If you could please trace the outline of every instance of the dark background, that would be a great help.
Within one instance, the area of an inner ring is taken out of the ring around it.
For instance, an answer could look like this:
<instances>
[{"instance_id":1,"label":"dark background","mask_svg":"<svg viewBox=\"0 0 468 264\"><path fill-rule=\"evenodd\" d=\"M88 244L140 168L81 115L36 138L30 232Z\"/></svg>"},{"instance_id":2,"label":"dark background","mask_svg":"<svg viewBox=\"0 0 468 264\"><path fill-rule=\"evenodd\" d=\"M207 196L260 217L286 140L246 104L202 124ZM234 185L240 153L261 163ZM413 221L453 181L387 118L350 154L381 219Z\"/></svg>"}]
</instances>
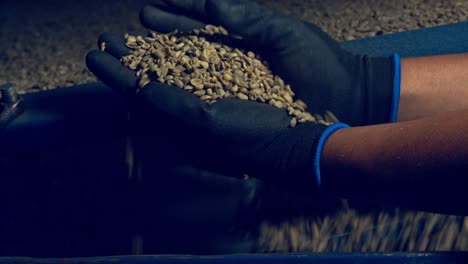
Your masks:
<instances>
[{"instance_id":1,"label":"dark background","mask_svg":"<svg viewBox=\"0 0 468 264\"><path fill-rule=\"evenodd\" d=\"M65 256L135 253L156 253L159 249L191 240L205 241L203 230L189 218L179 214L178 207L152 214L154 225L159 225L151 246L135 234L139 232L134 218L132 190L122 173L123 142L118 145L86 146L64 153L42 153L2 161L0 165L6 167L19 166L31 169L17 172L16 180L10 180L10 186L3 186L0 216L3 225L0 229L0 255L18 255ZM103 0L59 1L55 0L33 1L21 1L1 0L0 5L0 83L13 82L21 92L33 92L95 81L94 77L85 67L84 58L87 51L95 48L97 38L101 32L112 31L125 33L143 30L138 21L138 11L147 1L121 1ZM403 210L397 208L369 210L340 203L339 210L317 214L308 212L301 216L294 215L280 221L264 221L260 226L259 232L250 238L256 244L255 251L293 252L350 251L396 251L468 250L468 218ZM289 1L261 0L264 4L297 17L317 24L336 39L342 41L451 23L468 20L468 1L377 0ZM210 192L216 197L220 196L216 189L202 190L206 208L223 207L222 199L215 206L210 199ZM207 217L200 220L206 227L216 222ZM161 189L170 189L178 184L168 181ZM164 197L160 194L158 206L165 209ZM0 179L11 179L12 175L2 171ZM185 179L184 184L201 184ZM44 190L51 191L53 195L44 196ZM67 191L70 184L72 190L85 190L81 192ZM215 235L222 236L222 225ZM294 207L295 202L280 205ZM14 205L23 204L22 208L10 208ZM217 210L205 214L216 216ZM180 208L192 207L189 202ZM31 200L36 201L36 206L31 206ZM191 200L190 194L182 199ZM30 171L38 172L31 176ZM144 199L157 199L149 196Z\"/></svg>"}]
</instances>

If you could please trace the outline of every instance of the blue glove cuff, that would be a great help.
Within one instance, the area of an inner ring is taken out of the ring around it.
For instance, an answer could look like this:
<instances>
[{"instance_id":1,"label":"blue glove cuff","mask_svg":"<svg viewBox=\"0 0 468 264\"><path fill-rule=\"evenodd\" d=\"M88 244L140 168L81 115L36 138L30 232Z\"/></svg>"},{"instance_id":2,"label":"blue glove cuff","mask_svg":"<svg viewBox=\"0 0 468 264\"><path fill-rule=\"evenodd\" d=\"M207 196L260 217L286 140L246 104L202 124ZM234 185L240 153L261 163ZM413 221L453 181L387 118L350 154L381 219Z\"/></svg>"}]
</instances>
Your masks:
<instances>
[{"instance_id":1,"label":"blue glove cuff","mask_svg":"<svg viewBox=\"0 0 468 264\"><path fill-rule=\"evenodd\" d=\"M330 136L336 131L343 128L347 128L351 127L343 123L335 123L327 128L323 133L319 140L319 141L315 155L314 162L314 168L316 177L317 187L320 187L321 181L321 176L320 165L322 152L324 147L325 143Z\"/></svg>"},{"instance_id":2,"label":"blue glove cuff","mask_svg":"<svg viewBox=\"0 0 468 264\"><path fill-rule=\"evenodd\" d=\"M390 118L390 122L393 123L397 121L398 110L399 108L400 95L401 77L401 64L400 57L396 52L393 56L394 60L395 70L394 78L393 95L391 114Z\"/></svg>"}]
</instances>

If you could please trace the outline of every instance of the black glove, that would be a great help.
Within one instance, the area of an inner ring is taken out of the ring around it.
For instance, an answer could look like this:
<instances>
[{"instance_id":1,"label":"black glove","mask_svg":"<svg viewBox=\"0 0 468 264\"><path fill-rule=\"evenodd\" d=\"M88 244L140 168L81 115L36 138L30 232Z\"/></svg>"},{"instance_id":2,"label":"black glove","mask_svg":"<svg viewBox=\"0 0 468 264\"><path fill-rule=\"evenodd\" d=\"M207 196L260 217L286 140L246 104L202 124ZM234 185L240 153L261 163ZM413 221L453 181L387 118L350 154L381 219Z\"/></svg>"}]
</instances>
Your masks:
<instances>
[{"instance_id":1,"label":"black glove","mask_svg":"<svg viewBox=\"0 0 468 264\"><path fill-rule=\"evenodd\" d=\"M300 124L293 128L288 127L291 119L285 109L279 109L266 104L232 98L223 99L209 106L194 95L175 87L171 87L153 81L141 90L133 100L133 106L136 110L133 115L142 131L173 130L164 134L167 138L168 145L173 145L174 150L169 147L167 151L180 150L180 154L191 159L193 165L230 175L240 175L244 174L261 179L268 183L296 191L312 191L320 182L320 155L324 144L329 135L337 129L347 126L343 124L336 124L330 127L318 124L308 123ZM90 70L109 86L125 94L135 94L137 78L134 72L124 67L118 59L127 52L123 42L123 37L105 33L100 40L106 42L108 52L92 51L87 56L87 64ZM161 113L166 114L172 121L168 123ZM145 141L150 144L159 140ZM160 132L153 137L162 136Z\"/></svg>"},{"instance_id":2,"label":"black glove","mask_svg":"<svg viewBox=\"0 0 468 264\"><path fill-rule=\"evenodd\" d=\"M152 131L170 129L177 130L173 133L166 133L168 143L180 150L180 154L191 159L195 166L232 175L240 175L244 174L261 179L268 183L296 191L310 191L317 187L320 182L320 155L325 141L332 132L347 125L339 123L328 127L324 125L311 123L300 124L293 128L288 127L291 119L285 109L279 109L267 104L230 98L222 99L211 105L207 104L194 95L176 87L172 87L155 82L151 82L137 94L134 104L139 110L134 115L140 125L140 129ZM108 85L121 91L136 89L136 78L135 73L123 67L118 59L102 51L91 51L86 58L89 69ZM161 112L175 120L176 124L163 122ZM114 45L110 38L106 38L107 47Z\"/></svg>"},{"instance_id":3,"label":"black glove","mask_svg":"<svg viewBox=\"0 0 468 264\"><path fill-rule=\"evenodd\" d=\"M196 97L180 89L152 82L137 95L134 102L138 109L145 109L137 114L140 125L155 126L162 130L167 126L159 114L163 113L179 123L177 137L168 136L168 141L183 148L185 155L192 157L193 163L200 167L216 170L228 174L246 174L289 189L309 191L320 184L320 155L325 142L334 131L347 126L340 123L330 127L309 123L301 124L294 128L288 128L290 118L284 109L278 109L268 105L229 98L221 100L211 105L207 105ZM303 23L284 16L273 17L273 13L249 2L241 1L240 7L231 3L236 1L208 1L203 4L204 9L199 8L184 10L176 6L169 5L156 9L148 7L142 11L143 22L148 25L148 14L160 13L160 19L166 16L166 20L152 22L166 28L166 30L153 26L157 31L164 32L178 28L184 30L186 25L194 25L203 26L202 22L168 12L173 9L182 12L194 13L195 17L210 16L213 20L226 15L226 21L241 28L246 25L227 15L232 8L241 8L236 13L246 21L250 21L249 32L233 30L234 26L222 24L232 31L241 35L248 41L255 37L264 56L269 59L275 71L289 82L298 96L310 106L312 112L324 112L321 110L329 109L338 114L338 118L354 120L357 124L368 117L358 116L369 113L352 108L366 108L343 95L360 94L364 88L357 87L355 92L348 82L325 76L335 66L337 74L346 78L350 78L355 75L348 73L336 54L326 44L330 40L324 41L320 38ZM106 42L106 52L94 51L87 55L87 65L104 83L125 94L134 95L137 85L135 73L123 67L118 59L128 52L121 35L104 34L99 41ZM311 36L303 38L312 39L328 52L311 52L304 49L305 43L294 30L289 29L293 22L297 24L297 32L307 32ZM307 57L321 61L325 55L330 57L331 62L319 66L302 58ZM307 69L314 73L314 77L307 81L297 70ZM179 26L172 23L172 28L167 25L171 20L170 16L178 19ZM299 49L291 48L287 43L295 43ZM392 64L390 60L379 59L384 63ZM272 25L278 27L278 31L270 30ZM326 85L323 79L330 81L333 85ZM317 31L319 35L325 38L324 34ZM253 15L261 15L256 20ZM341 85L347 85L345 90ZM361 78L364 71L360 71Z\"/></svg>"},{"instance_id":4,"label":"black glove","mask_svg":"<svg viewBox=\"0 0 468 264\"><path fill-rule=\"evenodd\" d=\"M338 43L317 27L261 6L250 0L163 0L154 5L143 8L140 19L144 25L158 32L165 33L178 29L185 31L203 27L206 23L223 26L231 32L242 36L248 47L259 53L270 62L272 70L290 84L296 95L306 103L311 113L322 113L330 109L341 121L351 125L366 125L396 121L399 97L399 59L397 55L393 57L374 57L352 54L342 49Z\"/></svg>"}]
</instances>

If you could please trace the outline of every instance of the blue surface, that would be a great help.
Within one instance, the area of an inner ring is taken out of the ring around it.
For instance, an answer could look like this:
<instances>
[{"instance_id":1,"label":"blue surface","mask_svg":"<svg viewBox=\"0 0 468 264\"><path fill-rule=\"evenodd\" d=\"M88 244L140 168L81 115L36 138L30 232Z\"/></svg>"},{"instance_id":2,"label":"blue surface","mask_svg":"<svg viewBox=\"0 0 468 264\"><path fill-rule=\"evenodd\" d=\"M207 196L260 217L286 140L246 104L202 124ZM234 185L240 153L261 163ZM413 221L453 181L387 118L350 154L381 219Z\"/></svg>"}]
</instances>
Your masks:
<instances>
[{"instance_id":1,"label":"blue surface","mask_svg":"<svg viewBox=\"0 0 468 264\"><path fill-rule=\"evenodd\" d=\"M305 264L309 263L314 264L340 264L344 263L361 264L373 263L384 264L437 264L468 263L468 253L459 252L461 253L418 253L406 254L402 253L388 254L319 254L297 255L293 254L285 255L276 254L264 255L238 255L216 256L192 256L188 255L166 256L121 256L105 257L85 258L51 259L13 258L0 258L0 264L21 264L25 263L40 264L64 263L69 264L79 263L84 264L104 264L111 263L115 264L130 263L140 263L183 264L189 263L194 264L248 264L252 263L259 264Z\"/></svg>"},{"instance_id":2,"label":"blue surface","mask_svg":"<svg viewBox=\"0 0 468 264\"><path fill-rule=\"evenodd\" d=\"M5 155L31 153L44 150L48 150L66 145L98 142L103 138L123 138L127 134L126 107L122 97L115 94L111 89L99 82L27 94L23 95L25 107L25 112L9 124L0 137L0 156Z\"/></svg>"},{"instance_id":3,"label":"blue surface","mask_svg":"<svg viewBox=\"0 0 468 264\"><path fill-rule=\"evenodd\" d=\"M434 55L439 54L462 53L468 52L468 22L458 23L429 28L378 36L360 39L346 42L342 42L341 46L353 52L366 54L372 56L390 56L397 52L402 57L408 57Z\"/></svg>"}]
</instances>

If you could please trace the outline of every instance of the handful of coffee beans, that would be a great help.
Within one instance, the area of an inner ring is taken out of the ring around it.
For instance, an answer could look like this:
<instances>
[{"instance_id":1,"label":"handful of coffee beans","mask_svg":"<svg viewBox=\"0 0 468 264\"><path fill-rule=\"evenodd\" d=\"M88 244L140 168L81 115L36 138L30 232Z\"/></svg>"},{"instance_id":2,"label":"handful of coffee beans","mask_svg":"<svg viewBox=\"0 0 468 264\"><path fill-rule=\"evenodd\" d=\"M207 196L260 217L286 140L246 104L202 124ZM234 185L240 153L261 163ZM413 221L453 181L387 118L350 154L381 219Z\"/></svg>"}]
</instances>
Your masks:
<instances>
[{"instance_id":1,"label":"handful of coffee beans","mask_svg":"<svg viewBox=\"0 0 468 264\"><path fill-rule=\"evenodd\" d=\"M183 89L197 96L202 100L210 104L224 98L233 97L243 100L250 100L269 104L278 108L284 108L292 118L289 127L294 127L297 123L314 122L329 125L339 121L329 110L323 115L306 112L307 107L305 103L299 99L294 99L295 95L290 86L284 83L282 78L272 73L267 62L262 60L258 55L250 51L246 52L240 49L231 47L221 42L208 40L212 36L231 37L224 28L211 25L207 25L204 29L196 30L187 34L181 34L176 31L166 34L151 33L145 37L125 34L126 46L131 49L130 54L121 58L122 63L130 69L136 71L141 89L151 81L157 81ZM101 49L106 49L104 44Z\"/></svg>"}]
</instances>

